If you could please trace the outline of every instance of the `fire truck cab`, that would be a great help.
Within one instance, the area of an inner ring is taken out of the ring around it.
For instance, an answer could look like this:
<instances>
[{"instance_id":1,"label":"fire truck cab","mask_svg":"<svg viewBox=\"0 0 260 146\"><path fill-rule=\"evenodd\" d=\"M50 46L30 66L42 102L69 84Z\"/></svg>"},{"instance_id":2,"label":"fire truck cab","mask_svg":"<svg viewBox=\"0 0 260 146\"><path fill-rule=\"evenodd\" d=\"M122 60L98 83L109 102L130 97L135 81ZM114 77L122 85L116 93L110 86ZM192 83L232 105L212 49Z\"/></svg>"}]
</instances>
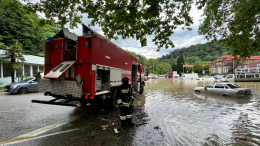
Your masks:
<instances>
[{"instance_id":1,"label":"fire truck cab","mask_svg":"<svg viewBox=\"0 0 260 146\"><path fill-rule=\"evenodd\" d=\"M145 83L144 80L143 65L139 63L137 59L101 35L97 33L90 28L83 24L82 26L83 30L83 36L78 36L65 29L60 30L57 34L52 37L48 37L45 42L45 52L44 79L39 81L39 90L45 92L45 95L54 97L54 100L48 101L32 100L32 102L48 104L75 106L84 106L94 104L109 104L112 108L116 108L116 95L117 87L121 85L121 81L123 77L128 77L132 88L134 92L141 94L144 90ZM56 101L63 98L64 102L58 102Z\"/></svg>"}]
</instances>

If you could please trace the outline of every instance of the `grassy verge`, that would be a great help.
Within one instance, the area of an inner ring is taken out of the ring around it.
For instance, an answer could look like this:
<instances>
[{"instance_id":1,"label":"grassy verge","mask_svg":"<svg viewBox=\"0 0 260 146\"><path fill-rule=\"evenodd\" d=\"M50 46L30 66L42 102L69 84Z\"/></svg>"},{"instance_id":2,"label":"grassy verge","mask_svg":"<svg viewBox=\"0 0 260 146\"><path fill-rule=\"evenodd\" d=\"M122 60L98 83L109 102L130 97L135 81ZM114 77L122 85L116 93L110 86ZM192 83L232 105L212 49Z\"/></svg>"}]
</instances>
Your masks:
<instances>
[{"instance_id":1,"label":"grassy verge","mask_svg":"<svg viewBox=\"0 0 260 146\"><path fill-rule=\"evenodd\" d=\"M2 87L0 87L0 90L2 90L6 87L4 86Z\"/></svg>"}]
</instances>

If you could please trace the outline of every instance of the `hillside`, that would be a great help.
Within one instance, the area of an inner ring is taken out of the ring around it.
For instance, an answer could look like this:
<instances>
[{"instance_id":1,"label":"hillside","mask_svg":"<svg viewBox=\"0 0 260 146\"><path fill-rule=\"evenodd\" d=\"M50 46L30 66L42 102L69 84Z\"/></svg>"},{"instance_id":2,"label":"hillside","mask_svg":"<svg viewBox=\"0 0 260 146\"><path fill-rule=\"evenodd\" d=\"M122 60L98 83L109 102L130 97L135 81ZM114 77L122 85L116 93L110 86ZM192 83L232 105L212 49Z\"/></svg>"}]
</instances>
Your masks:
<instances>
[{"instance_id":1,"label":"hillside","mask_svg":"<svg viewBox=\"0 0 260 146\"><path fill-rule=\"evenodd\" d=\"M181 53L184 58L185 62L185 63L192 64L199 64L203 62L209 62L215 60L218 56L225 55L227 54L230 49L227 47L225 47L223 43L209 43L209 42L204 44L200 44L189 46L191 47L177 49L173 51L166 55L164 55L161 57L156 59L160 62L163 62L171 64L176 63L178 58Z\"/></svg>"}]
</instances>

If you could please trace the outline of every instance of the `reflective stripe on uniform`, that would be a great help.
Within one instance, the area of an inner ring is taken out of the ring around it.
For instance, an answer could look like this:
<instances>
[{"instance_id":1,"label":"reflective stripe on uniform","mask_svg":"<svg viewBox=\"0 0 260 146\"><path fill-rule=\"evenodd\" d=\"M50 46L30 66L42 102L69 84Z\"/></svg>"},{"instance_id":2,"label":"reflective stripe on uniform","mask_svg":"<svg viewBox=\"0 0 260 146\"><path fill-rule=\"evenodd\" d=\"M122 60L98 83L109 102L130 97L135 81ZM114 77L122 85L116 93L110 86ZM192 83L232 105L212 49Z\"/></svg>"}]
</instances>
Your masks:
<instances>
[{"instance_id":1,"label":"reflective stripe on uniform","mask_svg":"<svg viewBox=\"0 0 260 146\"><path fill-rule=\"evenodd\" d=\"M134 99L134 96L131 96L132 99Z\"/></svg>"},{"instance_id":2,"label":"reflective stripe on uniform","mask_svg":"<svg viewBox=\"0 0 260 146\"><path fill-rule=\"evenodd\" d=\"M122 89L121 92L124 93L128 93L129 89L129 88L125 89Z\"/></svg>"},{"instance_id":3,"label":"reflective stripe on uniform","mask_svg":"<svg viewBox=\"0 0 260 146\"><path fill-rule=\"evenodd\" d=\"M129 103L123 102L123 106L128 107L130 106Z\"/></svg>"},{"instance_id":4,"label":"reflective stripe on uniform","mask_svg":"<svg viewBox=\"0 0 260 146\"><path fill-rule=\"evenodd\" d=\"M120 99L118 100L117 101L118 104L122 103L122 100Z\"/></svg>"},{"instance_id":5,"label":"reflective stripe on uniform","mask_svg":"<svg viewBox=\"0 0 260 146\"><path fill-rule=\"evenodd\" d=\"M126 120L127 117L125 116L120 116L120 120Z\"/></svg>"},{"instance_id":6,"label":"reflective stripe on uniform","mask_svg":"<svg viewBox=\"0 0 260 146\"><path fill-rule=\"evenodd\" d=\"M132 118L132 114L128 115L126 115L126 118Z\"/></svg>"}]
</instances>

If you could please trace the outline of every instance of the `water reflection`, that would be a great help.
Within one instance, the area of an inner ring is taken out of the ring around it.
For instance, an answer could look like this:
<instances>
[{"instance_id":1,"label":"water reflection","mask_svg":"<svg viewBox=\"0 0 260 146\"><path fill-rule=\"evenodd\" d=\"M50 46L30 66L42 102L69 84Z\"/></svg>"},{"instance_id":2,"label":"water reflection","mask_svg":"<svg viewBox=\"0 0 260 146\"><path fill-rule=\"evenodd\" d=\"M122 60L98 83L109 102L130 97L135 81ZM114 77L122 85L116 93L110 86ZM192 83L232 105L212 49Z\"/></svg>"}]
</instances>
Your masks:
<instances>
[{"instance_id":1,"label":"water reflection","mask_svg":"<svg viewBox=\"0 0 260 146\"><path fill-rule=\"evenodd\" d=\"M146 84L144 94L139 96L137 101L135 101L135 106L139 106L144 107L150 119L151 119L146 128L150 126L158 125L165 136L162 141L156 143L160 145L162 143L170 145L245 145L260 145L260 135L258 134L260 129L259 120L260 120L259 107L260 84L251 82L249 83L241 82L236 84L242 87L251 89L255 98L251 99L241 99L226 97L203 94L198 95L193 92L193 87L204 86L213 81L211 80L206 80L202 81L192 80L166 79L158 79L156 80L149 80ZM238 137L246 138L247 141L236 138ZM243 128L240 127L236 125L242 125ZM248 118L245 120L244 115ZM137 131L137 136L140 135Z\"/></svg>"}]
</instances>

